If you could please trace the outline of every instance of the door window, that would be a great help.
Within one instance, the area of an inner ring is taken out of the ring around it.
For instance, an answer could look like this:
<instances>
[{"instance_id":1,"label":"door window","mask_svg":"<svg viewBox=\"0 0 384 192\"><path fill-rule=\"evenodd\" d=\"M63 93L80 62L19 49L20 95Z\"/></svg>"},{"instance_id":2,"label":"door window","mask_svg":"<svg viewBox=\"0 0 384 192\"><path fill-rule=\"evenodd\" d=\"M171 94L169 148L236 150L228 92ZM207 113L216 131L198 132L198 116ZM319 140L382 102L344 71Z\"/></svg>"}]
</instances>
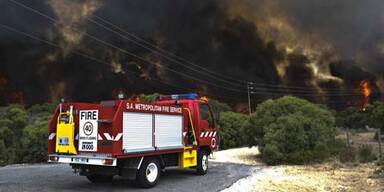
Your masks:
<instances>
[{"instance_id":1,"label":"door window","mask_svg":"<svg viewBox=\"0 0 384 192\"><path fill-rule=\"evenodd\" d=\"M200 104L200 117L204 122L204 120L208 122L209 128L213 128L214 127L214 123L212 114L208 105L206 104Z\"/></svg>"}]
</instances>

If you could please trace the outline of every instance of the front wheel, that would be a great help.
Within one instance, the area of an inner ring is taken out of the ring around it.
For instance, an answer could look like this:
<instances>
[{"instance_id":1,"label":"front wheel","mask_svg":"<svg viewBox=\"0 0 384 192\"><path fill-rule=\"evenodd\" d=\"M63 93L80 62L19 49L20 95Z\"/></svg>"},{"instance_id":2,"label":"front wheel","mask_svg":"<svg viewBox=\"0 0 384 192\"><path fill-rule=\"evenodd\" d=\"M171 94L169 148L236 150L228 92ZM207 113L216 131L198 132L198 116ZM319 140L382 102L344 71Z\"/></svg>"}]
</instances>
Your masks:
<instances>
[{"instance_id":1,"label":"front wheel","mask_svg":"<svg viewBox=\"0 0 384 192\"><path fill-rule=\"evenodd\" d=\"M145 159L139 170L138 170L136 179L139 185L144 188L149 188L153 187L157 184L160 174L160 165L158 159L152 158L148 159Z\"/></svg>"},{"instance_id":2,"label":"front wheel","mask_svg":"<svg viewBox=\"0 0 384 192\"><path fill-rule=\"evenodd\" d=\"M205 175L207 173L208 167L208 157L209 153L205 150L199 150L197 160L198 160L196 169L197 173L197 174L201 175Z\"/></svg>"}]
</instances>

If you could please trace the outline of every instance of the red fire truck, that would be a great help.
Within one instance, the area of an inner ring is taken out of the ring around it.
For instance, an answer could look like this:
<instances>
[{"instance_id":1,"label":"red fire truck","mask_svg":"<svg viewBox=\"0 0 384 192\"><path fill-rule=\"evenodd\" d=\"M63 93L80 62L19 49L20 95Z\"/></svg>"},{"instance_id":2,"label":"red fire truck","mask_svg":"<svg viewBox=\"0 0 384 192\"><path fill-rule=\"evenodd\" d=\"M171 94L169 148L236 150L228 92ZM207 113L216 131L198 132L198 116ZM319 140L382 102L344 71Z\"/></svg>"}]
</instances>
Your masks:
<instances>
[{"instance_id":1,"label":"red fire truck","mask_svg":"<svg viewBox=\"0 0 384 192\"><path fill-rule=\"evenodd\" d=\"M195 93L175 95L161 96L157 101L150 103L132 102L128 100L113 100L103 101L99 104L81 103L61 103L56 109L49 125L48 148L48 162L68 163L73 168L74 172L86 177L92 182L104 182L111 181L113 177L117 175L127 178L136 180L140 186L147 188L155 186L158 181L161 170L167 167L194 168L198 174L203 175L207 173L209 156L218 146L218 130L215 118L207 99L201 98Z\"/></svg>"}]
</instances>

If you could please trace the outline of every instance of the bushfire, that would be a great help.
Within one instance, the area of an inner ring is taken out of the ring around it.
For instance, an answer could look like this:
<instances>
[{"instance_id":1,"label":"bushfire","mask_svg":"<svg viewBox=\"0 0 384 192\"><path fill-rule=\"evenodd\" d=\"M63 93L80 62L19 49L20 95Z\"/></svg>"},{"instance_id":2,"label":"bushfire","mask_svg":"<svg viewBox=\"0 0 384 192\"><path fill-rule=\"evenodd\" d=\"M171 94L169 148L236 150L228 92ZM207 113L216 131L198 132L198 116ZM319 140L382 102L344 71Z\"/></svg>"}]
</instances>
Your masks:
<instances>
[{"instance_id":1,"label":"bushfire","mask_svg":"<svg viewBox=\"0 0 384 192\"><path fill-rule=\"evenodd\" d=\"M365 111L370 101L370 97L372 93L371 87L369 81L365 80L363 80L362 82L361 80L360 87L361 93L363 94L361 110L364 111Z\"/></svg>"}]
</instances>

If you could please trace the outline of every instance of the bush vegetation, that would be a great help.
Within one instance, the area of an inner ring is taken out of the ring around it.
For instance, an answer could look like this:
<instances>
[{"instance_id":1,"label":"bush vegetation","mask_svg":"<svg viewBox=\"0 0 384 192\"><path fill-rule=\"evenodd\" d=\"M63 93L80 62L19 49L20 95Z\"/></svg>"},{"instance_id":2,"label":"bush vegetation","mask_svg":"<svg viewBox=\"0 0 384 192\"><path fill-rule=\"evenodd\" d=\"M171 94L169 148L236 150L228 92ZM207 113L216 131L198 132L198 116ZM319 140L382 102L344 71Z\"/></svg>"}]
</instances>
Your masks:
<instances>
[{"instance_id":1,"label":"bush vegetation","mask_svg":"<svg viewBox=\"0 0 384 192\"><path fill-rule=\"evenodd\" d=\"M354 107L349 107L346 109L336 113L335 118L336 116L336 125L343 128L356 129L363 129L367 124L368 126L370 122L369 119L370 113L367 111L362 111L358 108Z\"/></svg>"},{"instance_id":2,"label":"bush vegetation","mask_svg":"<svg viewBox=\"0 0 384 192\"><path fill-rule=\"evenodd\" d=\"M250 123L251 133L257 139L251 139L250 143L257 143L263 159L267 164L279 164L283 163L294 164L300 164L323 160L331 155L330 150L332 148L331 144L335 142L335 119L330 111L327 110L325 106L316 105L305 100L289 96L273 100L269 100L262 103L257 107L256 112L252 115Z\"/></svg>"},{"instance_id":3,"label":"bush vegetation","mask_svg":"<svg viewBox=\"0 0 384 192\"><path fill-rule=\"evenodd\" d=\"M33 106L27 110L21 105L9 105L9 106L0 108L0 165L3 165L17 163L21 163L40 162L46 160L48 122L49 120L55 105L51 104L46 104L42 105L37 105Z\"/></svg>"},{"instance_id":4,"label":"bush vegetation","mask_svg":"<svg viewBox=\"0 0 384 192\"><path fill-rule=\"evenodd\" d=\"M221 149L225 149L248 145L258 145L263 160L268 164L300 164L321 161L331 156L337 156L341 162L369 162L376 158L370 146L361 146L360 148L346 147L345 141L335 138L335 119L332 113L324 106L314 104L302 99L288 96L273 100L269 100L259 104L254 114L250 116L233 112L227 104L211 99L209 101L213 111L220 114L219 127L220 145ZM20 105L11 105L4 107L0 107L0 165L19 163L41 162L46 160L48 123L56 104L44 104L31 106L27 109ZM367 125L384 128L384 103L377 102L368 107L367 112L363 113L351 107L340 113L336 113L337 125L352 128L359 128ZM142 101L150 102L155 100L160 94L140 95Z\"/></svg>"},{"instance_id":5,"label":"bush vegetation","mask_svg":"<svg viewBox=\"0 0 384 192\"><path fill-rule=\"evenodd\" d=\"M369 117L369 121L368 125L372 126L370 127L380 128L383 135L384 133L384 102L374 102L373 104L368 107Z\"/></svg>"},{"instance_id":6,"label":"bush vegetation","mask_svg":"<svg viewBox=\"0 0 384 192\"><path fill-rule=\"evenodd\" d=\"M245 145L247 145L246 143L247 137L246 139L247 132L246 134L247 129L249 126L248 116L240 113L230 112L222 112L220 116L220 122L219 120L220 130L219 134L220 136L220 147L221 149L225 149L237 147Z\"/></svg>"}]
</instances>

